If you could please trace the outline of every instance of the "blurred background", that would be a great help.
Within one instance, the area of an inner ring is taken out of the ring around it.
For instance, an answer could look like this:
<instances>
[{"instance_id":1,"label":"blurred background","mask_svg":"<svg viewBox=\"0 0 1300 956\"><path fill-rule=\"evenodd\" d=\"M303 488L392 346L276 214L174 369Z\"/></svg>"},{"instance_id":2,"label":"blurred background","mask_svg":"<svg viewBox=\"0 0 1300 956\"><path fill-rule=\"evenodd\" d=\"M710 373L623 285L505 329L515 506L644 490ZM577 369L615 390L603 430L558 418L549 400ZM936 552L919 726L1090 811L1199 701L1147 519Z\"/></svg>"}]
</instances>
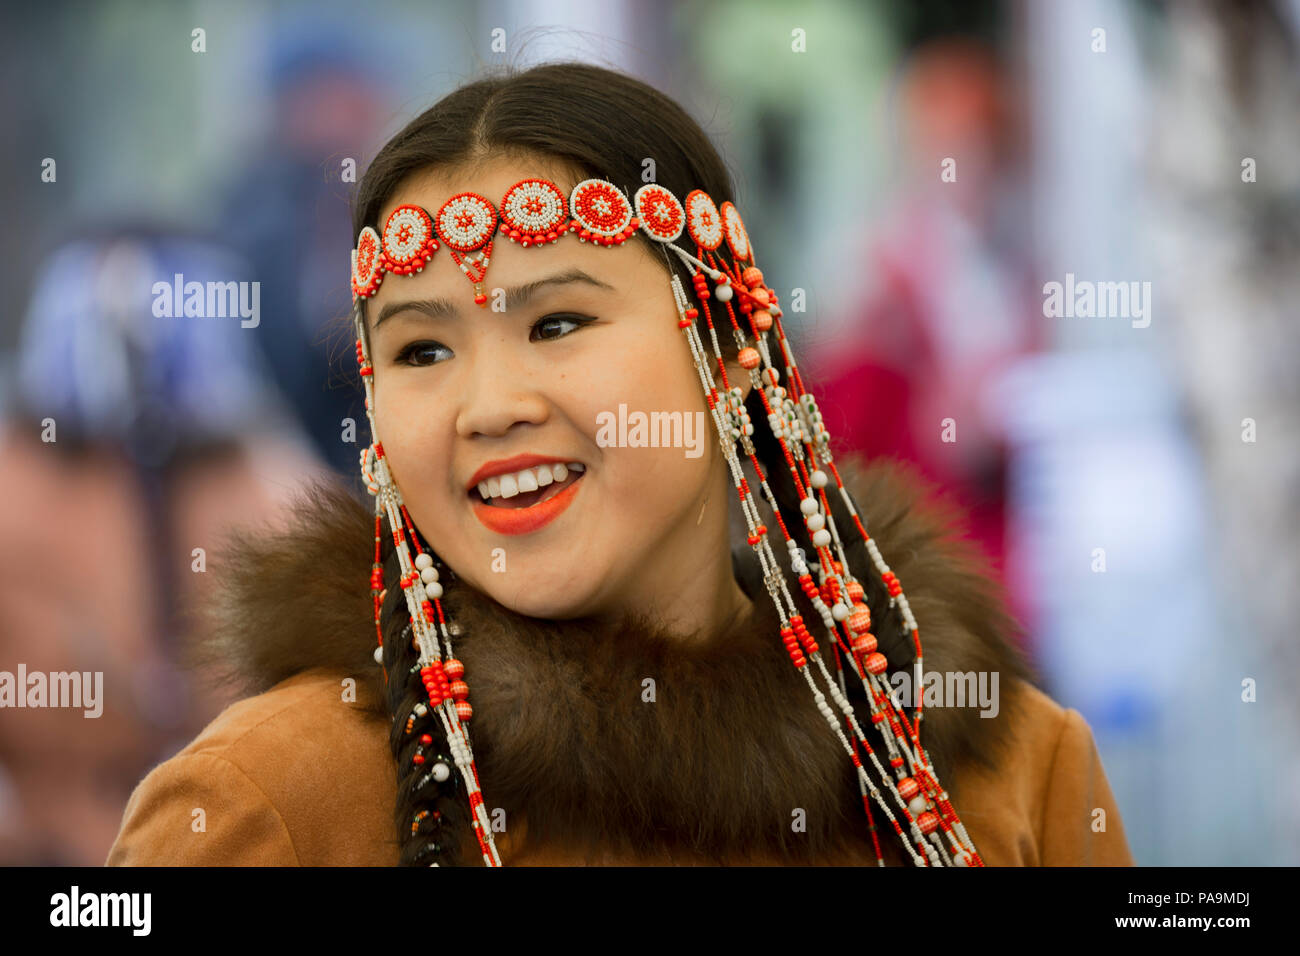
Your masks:
<instances>
[{"instance_id":1,"label":"blurred background","mask_svg":"<svg viewBox=\"0 0 1300 956\"><path fill-rule=\"evenodd\" d=\"M192 737L226 702L185 677L174 654L182 614L205 586L195 566L231 526L272 525L296 487L332 469L352 479L365 422L349 340L336 332L347 307L352 176L406 120L485 67L577 58L629 71L677 98L714 138L737 178L739 206L766 274L785 305L797 352L841 447L911 460L970 511L970 532L1008 588L1048 691L1091 723L1140 865L1300 863L1300 566L1300 161L1300 0L1221 2L801 2L466 2L154 3L102 0L5 6L0 28L4 144L0 168L8 219L0 265L9 310L0 321L0 670L103 670L105 714L88 722L79 711L0 710L0 864L102 864L133 784ZM174 276L261 282L261 323L154 316L152 282ZM1118 282L1137 295L1089 307L1068 289ZM1050 283L1061 283L1072 307L1054 308Z\"/></svg>"}]
</instances>

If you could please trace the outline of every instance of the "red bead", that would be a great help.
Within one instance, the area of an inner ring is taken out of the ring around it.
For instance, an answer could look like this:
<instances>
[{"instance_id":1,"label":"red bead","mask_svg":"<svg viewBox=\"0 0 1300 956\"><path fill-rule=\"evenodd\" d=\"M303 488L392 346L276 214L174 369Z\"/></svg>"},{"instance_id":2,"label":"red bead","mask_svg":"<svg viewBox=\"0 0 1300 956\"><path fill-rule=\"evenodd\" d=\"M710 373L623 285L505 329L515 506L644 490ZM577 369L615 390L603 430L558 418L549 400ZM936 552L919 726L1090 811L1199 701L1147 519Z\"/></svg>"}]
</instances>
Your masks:
<instances>
[{"instance_id":1,"label":"red bead","mask_svg":"<svg viewBox=\"0 0 1300 956\"><path fill-rule=\"evenodd\" d=\"M455 705L457 715L460 721L465 722L471 719L473 711L472 707L466 700L460 700Z\"/></svg>"},{"instance_id":2,"label":"red bead","mask_svg":"<svg viewBox=\"0 0 1300 956\"><path fill-rule=\"evenodd\" d=\"M877 640L871 633L867 632L854 637L851 642L851 647L855 654L859 656L866 655L876 650L877 646Z\"/></svg>"},{"instance_id":3,"label":"red bead","mask_svg":"<svg viewBox=\"0 0 1300 956\"><path fill-rule=\"evenodd\" d=\"M864 634L870 630L871 622L870 614L864 604L860 609L855 611L848 617L847 622L850 630L857 634Z\"/></svg>"},{"instance_id":4,"label":"red bead","mask_svg":"<svg viewBox=\"0 0 1300 956\"><path fill-rule=\"evenodd\" d=\"M425 761L425 757L421 754L415 754L412 759L414 764L418 765L422 765Z\"/></svg>"},{"instance_id":5,"label":"red bead","mask_svg":"<svg viewBox=\"0 0 1300 956\"><path fill-rule=\"evenodd\" d=\"M936 815L932 812L927 810L918 816L916 820L917 825L923 834L928 834L936 829L939 825L939 821Z\"/></svg>"},{"instance_id":6,"label":"red bead","mask_svg":"<svg viewBox=\"0 0 1300 956\"><path fill-rule=\"evenodd\" d=\"M914 778L910 777L906 777L898 782L897 789L900 795L905 801L909 801L920 792L920 786Z\"/></svg>"},{"instance_id":7,"label":"red bead","mask_svg":"<svg viewBox=\"0 0 1300 956\"><path fill-rule=\"evenodd\" d=\"M432 744L432 736L428 734L423 734L420 738L420 743L427 746Z\"/></svg>"},{"instance_id":8,"label":"red bead","mask_svg":"<svg viewBox=\"0 0 1300 956\"><path fill-rule=\"evenodd\" d=\"M452 658L447 660L443 667L444 673L450 678L454 680L461 678L465 674L465 669L463 663L457 659Z\"/></svg>"},{"instance_id":9,"label":"red bead","mask_svg":"<svg viewBox=\"0 0 1300 956\"><path fill-rule=\"evenodd\" d=\"M459 701L465 700L468 696L469 690L465 681L457 680L450 684L450 691L453 698Z\"/></svg>"},{"instance_id":10,"label":"red bead","mask_svg":"<svg viewBox=\"0 0 1300 956\"><path fill-rule=\"evenodd\" d=\"M888 663L885 657L881 654L877 652L869 654L863 663L865 668L871 673L877 675L885 673L888 668Z\"/></svg>"}]
</instances>

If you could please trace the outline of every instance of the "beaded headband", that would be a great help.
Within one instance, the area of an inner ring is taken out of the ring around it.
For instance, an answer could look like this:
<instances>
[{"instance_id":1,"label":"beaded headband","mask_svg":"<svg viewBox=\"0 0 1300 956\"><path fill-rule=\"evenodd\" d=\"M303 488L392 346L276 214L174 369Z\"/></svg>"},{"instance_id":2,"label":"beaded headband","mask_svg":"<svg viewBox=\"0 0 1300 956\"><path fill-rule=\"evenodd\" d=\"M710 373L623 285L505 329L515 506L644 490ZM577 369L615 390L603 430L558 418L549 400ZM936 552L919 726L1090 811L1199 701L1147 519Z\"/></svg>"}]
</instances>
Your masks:
<instances>
[{"instance_id":1,"label":"beaded headband","mask_svg":"<svg viewBox=\"0 0 1300 956\"><path fill-rule=\"evenodd\" d=\"M884 865L871 804L877 805L915 866L984 866L920 742L923 695L917 692L911 720L887 678L888 660L878 649L863 585L854 575L827 494L838 494L915 648L914 688L923 687L920 631L902 588L867 529L831 458L830 437L813 395L806 389L783 329L777 296L765 283L737 208L696 189L683 202L660 184L642 185L630 202L619 186L602 179L583 180L568 195L545 179L524 179L509 188L497 208L477 193L461 192L448 199L434 216L416 205L401 205L389 215L382 234L363 227L351 256L357 354L373 441L361 454L361 474L375 501L375 556L370 580L377 637L376 662L384 664L380 611L385 593L380 553L384 517L393 534L419 673L428 696L408 714L404 731L415 747L401 775L420 773L413 790L431 803L447 790L463 785L483 860L488 867L501 865L479 783L468 730L473 713L463 664L453 654L452 636L460 631L444 614L440 577L430 550L423 547L388 467L374 423L373 371L361 306L388 274L411 275L426 267L442 243L474 286L474 302L485 307L484 283L496 232L525 247L555 242L571 231L582 241L614 247L640 232L680 258L690 272L697 305L692 305L676 272L670 279L681 329L691 352L747 524L747 540L762 567L764 584L779 613L781 643L854 766L878 864ZM754 430L740 387L729 382L709 299L724 307L740 363L761 401L800 500L800 520L787 523L755 451ZM794 600L739 456L748 459L779 526L790 571L814 609L833 656L834 675ZM844 660L866 691L871 723L880 728L885 752L873 749L847 696ZM432 835L416 859L437 866L439 813L421 809L411 822L411 833ZM815 582L796 533L813 547L819 581ZM711 348L706 348L696 321L702 316ZM786 389L773 359L773 351L785 370ZM685 231L695 252L677 243Z\"/></svg>"}]
</instances>

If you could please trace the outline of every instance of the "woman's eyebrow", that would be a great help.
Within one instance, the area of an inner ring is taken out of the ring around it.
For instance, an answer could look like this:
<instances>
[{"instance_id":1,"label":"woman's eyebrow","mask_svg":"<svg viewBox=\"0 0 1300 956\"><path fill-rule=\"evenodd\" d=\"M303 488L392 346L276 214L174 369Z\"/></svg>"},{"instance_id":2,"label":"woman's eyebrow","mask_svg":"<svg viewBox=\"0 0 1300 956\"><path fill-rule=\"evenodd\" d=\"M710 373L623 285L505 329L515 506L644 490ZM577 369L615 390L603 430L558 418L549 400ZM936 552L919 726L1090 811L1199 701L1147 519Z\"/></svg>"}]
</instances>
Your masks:
<instances>
[{"instance_id":1,"label":"woman's eyebrow","mask_svg":"<svg viewBox=\"0 0 1300 956\"><path fill-rule=\"evenodd\" d=\"M581 283L605 290L616 291L613 286L591 276L581 269L574 268L505 290L506 311L524 306L542 290L575 283ZM421 313L432 318L456 318L459 314L459 308L450 299L436 298L390 303L382 308L372 328L377 329L386 319L400 312L413 311Z\"/></svg>"}]
</instances>

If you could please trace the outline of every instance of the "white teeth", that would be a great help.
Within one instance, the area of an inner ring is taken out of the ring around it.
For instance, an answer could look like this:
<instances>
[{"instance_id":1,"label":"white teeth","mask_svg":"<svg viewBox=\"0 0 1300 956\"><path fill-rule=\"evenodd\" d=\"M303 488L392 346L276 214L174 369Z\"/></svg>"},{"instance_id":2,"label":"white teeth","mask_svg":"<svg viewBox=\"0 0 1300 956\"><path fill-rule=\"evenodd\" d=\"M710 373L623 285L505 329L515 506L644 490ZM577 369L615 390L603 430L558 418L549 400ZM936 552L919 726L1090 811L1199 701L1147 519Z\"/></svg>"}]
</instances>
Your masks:
<instances>
[{"instance_id":1,"label":"white teeth","mask_svg":"<svg viewBox=\"0 0 1300 956\"><path fill-rule=\"evenodd\" d=\"M514 473L495 476L478 483L477 489L484 500L495 498L510 498L522 493L532 492L556 482L561 482L568 478L570 472L580 473L585 471L585 465L579 462L563 463L556 462L537 466Z\"/></svg>"}]
</instances>

